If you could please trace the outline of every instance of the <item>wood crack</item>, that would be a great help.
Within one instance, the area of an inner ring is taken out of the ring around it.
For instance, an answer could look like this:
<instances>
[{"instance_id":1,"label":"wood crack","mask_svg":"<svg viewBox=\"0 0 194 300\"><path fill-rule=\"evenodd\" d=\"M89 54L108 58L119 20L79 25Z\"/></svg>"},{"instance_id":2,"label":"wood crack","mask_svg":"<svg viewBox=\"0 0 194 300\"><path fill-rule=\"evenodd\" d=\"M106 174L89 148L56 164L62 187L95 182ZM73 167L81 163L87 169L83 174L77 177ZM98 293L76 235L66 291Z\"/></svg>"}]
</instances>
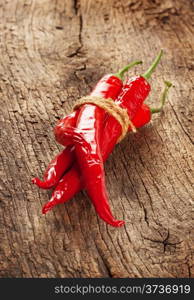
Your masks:
<instances>
[{"instance_id":1,"label":"wood crack","mask_svg":"<svg viewBox=\"0 0 194 300\"><path fill-rule=\"evenodd\" d=\"M81 51L83 47L82 35L83 25L83 19L80 6L78 0L74 0L74 8L76 16L78 16L79 20L79 25L78 40L80 45L71 53L66 56L68 57L72 57L70 58L77 56L82 56L82 51Z\"/></svg>"},{"instance_id":2,"label":"wood crack","mask_svg":"<svg viewBox=\"0 0 194 300\"><path fill-rule=\"evenodd\" d=\"M166 252L166 248L168 245L171 246L175 246L182 243L184 241L174 242L176 243L169 242L170 233L169 235L169 230L168 228L166 237L162 240L152 239L144 236L142 237L146 240L148 240L154 243L158 243L163 245L163 250L164 254Z\"/></svg>"}]
</instances>

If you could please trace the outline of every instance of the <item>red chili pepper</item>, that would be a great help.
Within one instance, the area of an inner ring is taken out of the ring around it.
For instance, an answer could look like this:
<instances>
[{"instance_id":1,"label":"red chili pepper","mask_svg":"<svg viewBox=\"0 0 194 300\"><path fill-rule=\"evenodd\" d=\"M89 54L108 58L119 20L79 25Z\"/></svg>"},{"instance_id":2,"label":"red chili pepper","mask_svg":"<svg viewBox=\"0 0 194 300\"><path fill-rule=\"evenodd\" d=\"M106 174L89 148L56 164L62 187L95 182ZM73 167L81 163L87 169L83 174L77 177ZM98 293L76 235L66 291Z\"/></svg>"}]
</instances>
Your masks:
<instances>
[{"instance_id":1,"label":"red chili pepper","mask_svg":"<svg viewBox=\"0 0 194 300\"><path fill-rule=\"evenodd\" d=\"M66 202L70 199L84 187L84 183L81 179L81 175L76 163L74 163L72 167L63 177L55 189L49 202L45 204L42 210L44 214L51 210L55 205ZM150 108L145 104L138 110L135 116L132 120L133 124L137 128L141 127L147 124L150 120L153 113L160 112L162 111L164 105L168 90L172 84L168 82L165 82L166 86L162 94L160 107L156 109ZM103 136L101 140L101 148L103 160L104 162L108 157L111 152L112 152L113 148L111 148L112 143L108 140L112 140L112 135L109 134L111 129L110 124L107 120L107 127L106 125L103 132ZM131 131L131 127L129 127L129 131Z\"/></svg>"},{"instance_id":2,"label":"red chili pepper","mask_svg":"<svg viewBox=\"0 0 194 300\"><path fill-rule=\"evenodd\" d=\"M68 146L55 157L49 164L44 174L43 181L36 177L32 179L32 183L43 189L49 189L55 186L59 181L63 175L66 170L72 165L74 158L75 160L74 150L75 146Z\"/></svg>"},{"instance_id":3,"label":"red chili pepper","mask_svg":"<svg viewBox=\"0 0 194 300\"><path fill-rule=\"evenodd\" d=\"M160 104L161 105L157 108L150 108L148 105L144 104L142 106L138 111L133 119L133 123L134 123L136 128L139 128L150 122L151 118L154 113L160 113L163 109L167 96L168 91L169 89L172 85L173 84L168 81L164 81L165 85L165 87L161 95Z\"/></svg>"}]
</instances>

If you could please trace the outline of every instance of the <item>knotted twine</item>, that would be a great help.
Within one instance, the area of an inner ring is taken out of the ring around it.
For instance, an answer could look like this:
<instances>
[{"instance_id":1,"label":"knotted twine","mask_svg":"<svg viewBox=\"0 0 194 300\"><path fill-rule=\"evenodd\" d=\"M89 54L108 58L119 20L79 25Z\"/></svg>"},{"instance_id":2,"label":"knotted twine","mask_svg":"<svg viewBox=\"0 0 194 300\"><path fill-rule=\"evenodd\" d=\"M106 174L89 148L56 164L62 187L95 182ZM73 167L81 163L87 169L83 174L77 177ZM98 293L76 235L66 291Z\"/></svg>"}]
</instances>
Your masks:
<instances>
[{"instance_id":1,"label":"knotted twine","mask_svg":"<svg viewBox=\"0 0 194 300\"><path fill-rule=\"evenodd\" d=\"M81 106L85 104L94 104L99 107L103 109L117 120L121 126L122 130L122 132L117 141L117 143L122 142L120 141L124 138L128 131L129 125L134 133L135 131L136 133L136 128L132 122L129 118L127 111L127 109L122 108L115 103L111 98L105 99L100 97L92 96L87 96L80 98L75 104L72 110L76 110Z\"/></svg>"}]
</instances>

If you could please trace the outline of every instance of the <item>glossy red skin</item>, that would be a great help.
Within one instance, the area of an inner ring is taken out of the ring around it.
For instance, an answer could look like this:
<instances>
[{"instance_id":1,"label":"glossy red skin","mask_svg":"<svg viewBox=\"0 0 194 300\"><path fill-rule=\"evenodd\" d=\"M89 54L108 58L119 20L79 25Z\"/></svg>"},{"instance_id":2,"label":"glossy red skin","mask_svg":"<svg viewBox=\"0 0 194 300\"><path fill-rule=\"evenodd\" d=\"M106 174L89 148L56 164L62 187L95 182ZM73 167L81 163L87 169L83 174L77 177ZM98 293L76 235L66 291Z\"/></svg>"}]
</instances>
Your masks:
<instances>
[{"instance_id":1,"label":"glossy red skin","mask_svg":"<svg viewBox=\"0 0 194 300\"><path fill-rule=\"evenodd\" d=\"M130 120L132 120L135 116L137 112L141 107L143 103L147 97L150 91L150 86L149 84L143 77L139 76L135 76L133 77L128 79L124 85L121 92L115 102L116 103L123 108L127 109L128 115Z\"/></svg>"},{"instance_id":2,"label":"glossy red skin","mask_svg":"<svg viewBox=\"0 0 194 300\"><path fill-rule=\"evenodd\" d=\"M46 213L53 208L56 204L64 203L71 199L77 193L84 188L84 183L81 176L80 170L78 170L77 163L75 162L69 171L63 176L55 189L49 202L44 205L42 212ZM149 107L144 103L141 108L137 112L135 116L132 121L136 128L139 128L147 124L151 119L151 112ZM101 141L101 148L103 160L104 162L108 157L114 148L110 148L111 143L109 141L111 137L109 129L109 126L107 126L103 133ZM131 131L131 127L129 127L129 131Z\"/></svg>"},{"instance_id":3,"label":"glossy red skin","mask_svg":"<svg viewBox=\"0 0 194 300\"><path fill-rule=\"evenodd\" d=\"M56 185L59 181L63 175L66 170L71 166L72 162L75 158L74 149L74 147L70 146L68 146L55 157L49 164L44 174L43 181L36 177L32 179L32 183L43 189L49 189Z\"/></svg>"},{"instance_id":4,"label":"glossy red skin","mask_svg":"<svg viewBox=\"0 0 194 300\"><path fill-rule=\"evenodd\" d=\"M75 127L78 114L78 111L75 111L70 114L64 117L63 119L59 120L54 128L54 132L55 138L58 143L63 145L66 146L70 144L72 144L72 139L71 137L73 133L73 130ZM65 129L67 133L67 129L69 129L69 137L68 134L64 135L64 131Z\"/></svg>"},{"instance_id":5,"label":"glossy red skin","mask_svg":"<svg viewBox=\"0 0 194 300\"><path fill-rule=\"evenodd\" d=\"M76 193L80 191L83 184L82 180L81 182L80 171L76 163L74 163L72 167L62 178L59 182L52 195L52 197L49 202L48 202L44 205L42 209L42 213L45 214L50 210L56 205L60 203L64 203L66 202L73 197Z\"/></svg>"},{"instance_id":6,"label":"glossy red skin","mask_svg":"<svg viewBox=\"0 0 194 300\"><path fill-rule=\"evenodd\" d=\"M151 111L149 106L143 103L141 107L137 112L133 119L132 120L132 121L136 128L139 128L150 122L152 115Z\"/></svg>"}]
</instances>

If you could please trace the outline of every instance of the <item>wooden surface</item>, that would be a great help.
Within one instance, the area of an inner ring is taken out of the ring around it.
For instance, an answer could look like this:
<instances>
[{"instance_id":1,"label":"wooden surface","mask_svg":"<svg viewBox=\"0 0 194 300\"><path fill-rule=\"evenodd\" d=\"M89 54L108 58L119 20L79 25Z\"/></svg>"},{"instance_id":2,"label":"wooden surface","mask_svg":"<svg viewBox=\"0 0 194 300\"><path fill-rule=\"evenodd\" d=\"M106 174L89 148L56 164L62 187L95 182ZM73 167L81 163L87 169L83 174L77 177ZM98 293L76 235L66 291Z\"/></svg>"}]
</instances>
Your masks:
<instances>
[{"instance_id":1,"label":"wooden surface","mask_svg":"<svg viewBox=\"0 0 194 300\"><path fill-rule=\"evenodd\" d=\"M111 0L107 1L99 0L24 0L0 0L0 48L1 154L0 244L0 277L189 277L194 275L192 267L192 200L193 194L192 183L193 179L192 106L194 64L193 57L192 1L187 0ZM31 184L31 178L36 175L41 177L48 163L61 148L54 140L52 129L57 120L70 110L76 99L87 94L102 75L113 71L135 59L143 59L144 65L130 71L129 75L140 73L148 67L152 60L161 48L166 52L150 83L153 88L147 103L157 104L164 79L170 80L175 86L170 92L168 102L162 115L154 116L152 123L135 134L131 134L119 145L106 163L106 175L112 210L115 216L126 220L126 226L119 229L112 228L99 220L86 194L82 192L65 205L60 205L45 216L41 216L41 206L49 200L51 192L40 190Z\"/></svg>"}]
</instances>

